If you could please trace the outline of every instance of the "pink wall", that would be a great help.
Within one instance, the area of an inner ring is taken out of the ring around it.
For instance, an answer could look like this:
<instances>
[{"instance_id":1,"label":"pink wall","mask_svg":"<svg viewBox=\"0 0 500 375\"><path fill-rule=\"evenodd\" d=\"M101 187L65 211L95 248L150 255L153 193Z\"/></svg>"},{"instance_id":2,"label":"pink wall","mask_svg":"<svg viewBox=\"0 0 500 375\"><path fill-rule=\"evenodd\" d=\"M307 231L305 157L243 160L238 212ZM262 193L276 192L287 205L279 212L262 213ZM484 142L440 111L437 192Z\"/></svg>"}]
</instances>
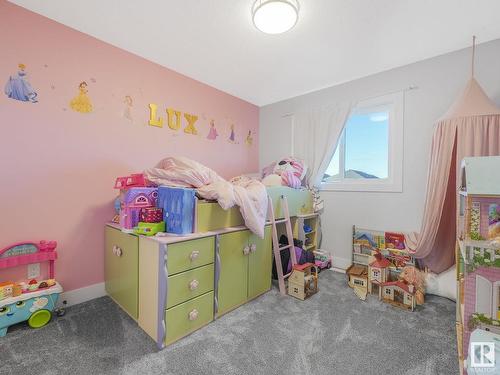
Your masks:
<instances>
[{"instance_id":1,"label":"pink wall","mask_svg":"<svg viewBox=\"0 0 500 375\"><path fill-rule=\"evenodd\" d=\"M258 171L258 107L112 46L7 2L0 0L0 156L2 210L0 216L0 248L21 240L57 240L60 257L56 265L57 277L67 291L103 281L103 226L114 214L112 202L117 193L112 187L115 177L150 167L165 156L182 155L195 159L214 169L226 178L239 174ZM162 116L168 107L200 116L197 122L198 135L149 126L149 103L156 103ZM3 93L3 87L11 75L16 75L19 63L25 64L28 80L38 94L38 103L23 102L9 98ZM72 110L68 102L78 94L78 84L86 80L94 111L86 114ZM133 98L132 121L124 117L124 99L127 94ZM210 119L214 119L219 136L215 141L207 139ZM236 144L228 142L231 122L235 124ZM244 139L250 129L253 135L253 145L248 145ZM1 270L0 281L12 276ZM21 277L27 277L23 269Z\"/></svg>"}]
</instances>

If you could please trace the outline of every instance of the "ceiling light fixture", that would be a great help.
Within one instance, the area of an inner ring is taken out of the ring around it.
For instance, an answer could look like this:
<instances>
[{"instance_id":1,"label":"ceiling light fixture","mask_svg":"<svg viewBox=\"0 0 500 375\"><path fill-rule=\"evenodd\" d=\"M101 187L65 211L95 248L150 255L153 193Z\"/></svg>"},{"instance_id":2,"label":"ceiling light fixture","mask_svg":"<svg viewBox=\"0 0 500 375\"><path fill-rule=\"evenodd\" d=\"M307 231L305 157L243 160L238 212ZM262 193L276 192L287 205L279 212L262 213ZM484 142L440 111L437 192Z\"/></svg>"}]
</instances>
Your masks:
<instances>
[{"instance_id":1,"label":"ceiling light fixture","mask_svg":"<svg viewBox=\"0 0 500 375\"><path fill-rule=\"evenodd\" d=\"M256 0L252 8L252 17L255 27L261 31L268 34L278 34L283 33L293 28L298 21L299 5L298 0Z\"/></svg>"}]
</instances>

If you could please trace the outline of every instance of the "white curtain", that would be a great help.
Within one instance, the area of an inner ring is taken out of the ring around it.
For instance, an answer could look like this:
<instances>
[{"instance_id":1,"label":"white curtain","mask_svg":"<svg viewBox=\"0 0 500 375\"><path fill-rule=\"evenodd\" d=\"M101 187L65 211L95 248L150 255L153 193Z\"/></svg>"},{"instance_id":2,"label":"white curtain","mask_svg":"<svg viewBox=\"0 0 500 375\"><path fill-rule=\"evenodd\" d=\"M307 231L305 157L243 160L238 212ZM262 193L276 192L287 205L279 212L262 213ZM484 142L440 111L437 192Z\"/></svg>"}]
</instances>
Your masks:
<instances>
[{"instance_id":1,"label":"white curtain","mask_svg":"<svg viewBox=\"0 0 500 375\"><path fill-rule=\"evenodd\" d=\"M318 187L321 183L322 178L335 151L340 136L352 107L351 102L344 102L333 106L308 110L294 115L294 156L304 161L308 168L306 179L307 186L311 188Z\"/></svg>"}]
</instances>

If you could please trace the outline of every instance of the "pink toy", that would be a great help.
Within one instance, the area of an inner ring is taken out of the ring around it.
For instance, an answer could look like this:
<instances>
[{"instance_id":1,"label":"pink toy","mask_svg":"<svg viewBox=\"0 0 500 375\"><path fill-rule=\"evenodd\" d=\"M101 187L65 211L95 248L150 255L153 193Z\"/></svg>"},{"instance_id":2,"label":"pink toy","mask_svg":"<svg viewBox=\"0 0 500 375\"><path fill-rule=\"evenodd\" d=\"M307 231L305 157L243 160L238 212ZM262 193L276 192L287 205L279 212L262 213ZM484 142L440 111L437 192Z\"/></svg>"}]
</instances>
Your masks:
<instances>
[{"instance_id":1,"label":"pink toy","mask_svg":"<svg viewBox=\"0 0 500 375\"><path fill-rule=\"evenodd\" d=\"M132 174L129 176L123 177L119 177L116 179L114 188L117 189L126 189L134 187L147 187L151 185L149 183L142 173L139 174Z\"/></svg>"},{"instance_id":2,"label":"pink toy","mask_svg":"<svg viewBox=\"0 0 500 375\"><path fill-rule=\"evenodd\" d=\"M145 208L142 208L140 214L140 220L141 222L150 223L158 223L162 221L163 219L163 212L162 208L154 207L149 207Z\"/></svg>"},{"instance_id":3,"label":"pink toy","mask_svg":"<svg viewBox=\"0 0 500 375\"><path fill-rule=\"evenodd\" d=\"M55 271L54 268L54 263L57 258L57 253L55 249L57 246L57 242L53 241L40 241L39 245L33 242L25 242L17 243L1 250L0 251L0 269L2 269L35 263L39 263L47 261L49 262L49 278L53 280Z\"/></svg>"},{"instance_id":4,"label":"pink toy","mask_svg":"<svg viewBox=\"0 0 500 375\"><path fill-rule=\"evenodd\" d=\"M299 189L301 186L301 180L291 171L285 171L281 173L282 185L292 187L290 188Z\"/></svg>"},{"instance_id":5,"label":"pink toy","mask_svg":"<svg viewBox=\"0 0 500 375\"><path fill-rule=\"evenodd\" d=\"M313 252L314 254L314 263L318 269L319 271L325 269L330 269L332 266L332 259L331 255L327 252L322 250L317 250Z\"/></svg>"},{"instance_id":6,"label":"pink toy","mask_svg":"<svg viewBox=\"0 0 500 375\"><path fill-rule=\"evenodd\" d=\"M307 169L301 160L291 157L287 157L263 169L263 178L262 183L267 186L278 186L282 185L297 189L301 187L302 181L306 175Z\"/></svg>"},{"instance_id":7,"label":"pink toy","mask_svg":"<svg viewBox=\"0 0 500 375\"><path fill-rule=\"evenodd\" d=\"M158 197L158 189L150 187L134 187L120 192L120 225L123 231L133 232L133 228L140 222L140 214L142 209L156 206Z\"/></svg>"},{"instance_id":8,"label":"pink toy","mask_svg":"<svg viewBox=\"0 0 500 375\"><path fill-rule=\"evenodd\" d=\"M38 244L31 242L24 242L15 244L0 251L0 269L49 261L49 279L38 282L33 279L28 283L22 282L14 283L8 282L0 283L0 337L5 336L9 327L26 320L31 328L39 328L47 324L50 320L60 294L63 290L54 278L54 262L57 257L57 253L55 249L58 244L54 241L42 241ZM63 314L63 310L58 310L58 314Z\"/></svg>"}]
</instances>

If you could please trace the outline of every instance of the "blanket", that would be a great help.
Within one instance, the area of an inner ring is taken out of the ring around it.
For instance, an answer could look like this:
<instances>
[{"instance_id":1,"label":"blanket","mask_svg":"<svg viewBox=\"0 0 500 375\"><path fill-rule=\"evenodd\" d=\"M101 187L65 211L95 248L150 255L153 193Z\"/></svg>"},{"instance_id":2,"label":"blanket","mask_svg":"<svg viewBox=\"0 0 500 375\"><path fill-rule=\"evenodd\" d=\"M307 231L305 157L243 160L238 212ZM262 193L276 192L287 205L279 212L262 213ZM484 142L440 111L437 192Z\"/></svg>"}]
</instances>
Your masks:
<instances>
[{"instance_id":1,"label":"blanket","mask_svg":"<svg viewBox=\"0 0 500 375\"><path fill-rule=\"evenodd\" d=\"M196 188L199 196L205 199L217 201L225 211L237 204L247 227L260 238L264 238L264 231L268 202L266 187L259 181L243 176L233 178L230 182L224 179L211 169L193 160L183 157L169 157L162 160L153 168L144 171L145 175L151 182L165 186Z\"/></svg>"}]
</instances>

